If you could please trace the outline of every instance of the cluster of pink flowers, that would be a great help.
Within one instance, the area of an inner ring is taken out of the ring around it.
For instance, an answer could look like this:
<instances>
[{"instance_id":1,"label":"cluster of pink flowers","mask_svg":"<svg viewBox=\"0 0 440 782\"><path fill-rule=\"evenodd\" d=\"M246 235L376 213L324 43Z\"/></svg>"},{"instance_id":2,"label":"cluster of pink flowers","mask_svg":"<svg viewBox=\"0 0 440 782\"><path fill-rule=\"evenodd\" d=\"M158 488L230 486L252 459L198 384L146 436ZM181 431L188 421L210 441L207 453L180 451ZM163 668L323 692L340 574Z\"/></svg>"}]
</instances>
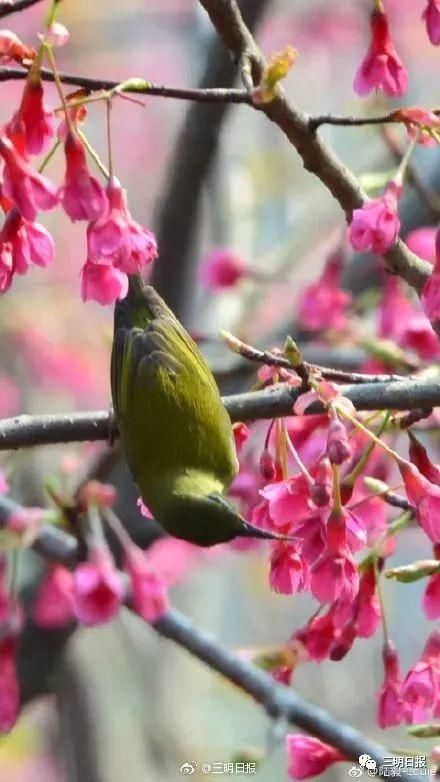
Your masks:
<instances>
[{"instance_id":1,"label":"cluster of pink flowers","mask_svg":"<svg viewBox=\"0 0 440 782\"><path fill-rule=\"evenodd\" d=\"M388 522L388 507L383 498L370 493L363 483L363 477L367 475L382 482L386 481L392 467L391 460L377 448L368 452L368 435L344 419L344 412L350 417L355 413L351 403L328 381L317 381L314 391L301 395L294 407L296 417L278 426L270 426L261 455L259 468L266 482L258 489L258 482L243 479L252 470L246 454L250 449L253 433L246 430L240 449L240 460L245 467L241 476L242 490L249 483L249 493L232 492L247 501L252 524L293 539L271 543L269 582L272 590L287 595L309 591L321 607L306 624L293 632L286 645L303 661L341 660L350 650L356 640L372 636L382 624L382 612L377 593L377 577L396 548L396 536ZM406 494L420 528L432 546L434 559L440 557L440 468L435 465L412 433L408 460L396 456ZM431 658L438 647L438 634L430 636L421 659L399 683L398 696L403 705L397 721L418 722L438 713L439 667ZM440 619L440 571L426 579L422 607L427 619ZM397 667L387 661L385 689L379 692L378 721L384 727L390 723L392 682L397 680ZM416 696L427 666L431 666L433 686L425 692L423 710ZM319 397L328 408L328 414L313 416L304 415L309 405ZM273 669L274 677L285 684L289 683L294 668L284 664ZM291 441L284 458L279 457L285 443ZM251 503L257 487L260 500L256 505Z\"/></svg>"},{"instance_id":2,"label":"cluster of pink flowers","mask_svg":"<svg viewBox=\"0 0 440 782\"><path fill-rule=\"evenodd\" d=\"M71 570L59 563L49 564L44 577L36 593L32 609L33 622L48 629L62 628L76 621L87 627L102 624L115 618L124 602L128 602L134 611L146 622L155 623L168 609L167 589L182 576L194 560L196 547L171 538L158 541L145 552L133 543L125 532L120 538L123 554L123 572L117 569L112 555L101 536L90 534L87 559ZM24 625L24 616L21 606L9 589L6 556L0 557L0 623L1 627L0 660L2 674L0 678L0 733L10 730L19 715L20 697L17 670L17 656L20 634ZM19 508L10 514L5 525L7 532L19 538L23 546L31 545L40 531L42 522L52 513L39 508ZM113 487L93 481L83 487L79 501L84 510L93 502L94 507L110 508L117 496ZM9 486L0 472L0 493L7 493Z\"/></svg>"},{"instance_id":3,"label":"cluster of pink flowers","mask_svg":"<svg viewBox=\"0 0 440 782\"><path fill-rule=\"evenodd\" d=\"M54 111L45 104L42 83L37 69L33 66L26 82L20 105L10 121L0 129L0 155L3 165L3 175L1 185L1 205L5 214L5 221L0 233L0 292L5 292L10 286L15 274L24 274L32 264L45 267L53 261L55 250L52 238L46 229L35 221L39 211L53 210L59 203L72 221L88 221L87 240L87 259L81 271L81 293L83 300L94 300L107 305L125 296L128 289L128 275L139 272L157 257L157 247L154 235L134 221L128 209L126 195L116 178L110 177L106 189L91 174L87 165L86 150L76 124L81 112L77 107L71 109L58 128L58 139L63 138L66 166L64 184L58 188L47 178L33 169L30 157L46 152L51 142L55 140L56 125ZM10 60L18 46L16 37L3 30L0 34L0 52Z\"/></svg>"}]
</instances>

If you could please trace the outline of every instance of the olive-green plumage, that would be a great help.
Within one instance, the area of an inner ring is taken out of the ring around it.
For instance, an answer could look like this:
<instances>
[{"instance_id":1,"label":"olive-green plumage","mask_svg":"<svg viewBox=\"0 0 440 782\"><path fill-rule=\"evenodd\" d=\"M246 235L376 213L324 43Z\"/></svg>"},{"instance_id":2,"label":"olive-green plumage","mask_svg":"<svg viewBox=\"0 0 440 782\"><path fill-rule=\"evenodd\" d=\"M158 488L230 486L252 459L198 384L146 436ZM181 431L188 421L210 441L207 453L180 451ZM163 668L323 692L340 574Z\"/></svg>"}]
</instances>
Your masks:
<instances>
[{"instance_id":1,"label":"olive-green plumage","mask_svg":"<svg viewBox=\"0 0 440 782\"><path fill-rule=\"evenodd\" d=\"M140 277L130 276L129 295L115 306L114 338L112 356L111 381L114 410L124 453L143 500L163 528L170 534L203 546L207 546L230 540L237 536L275 537L246 523L222 496L239 470L230 420L209 367L197 346L154 289L144 285Z\"/></svg>"}]
</instances>

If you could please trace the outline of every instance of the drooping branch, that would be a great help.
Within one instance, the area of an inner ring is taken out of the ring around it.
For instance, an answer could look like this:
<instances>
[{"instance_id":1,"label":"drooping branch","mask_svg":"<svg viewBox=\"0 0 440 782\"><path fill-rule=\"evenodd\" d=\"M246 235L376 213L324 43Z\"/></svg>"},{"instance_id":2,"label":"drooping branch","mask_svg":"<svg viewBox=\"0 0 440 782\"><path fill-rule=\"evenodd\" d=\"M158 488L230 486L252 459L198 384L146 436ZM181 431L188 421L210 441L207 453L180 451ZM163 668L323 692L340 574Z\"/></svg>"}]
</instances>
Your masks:
<instances>
[{"instance_id":1,"label":"drooping branch","mask_svg":"<svg viewBox=\"0 0 440 782\"><path fill-rule=\"evenodd\" d=\"M43 445L49 445L73 442L108 440L110 436L117 436L114 419L110 411L101 411L65 414L25 415L0 421L0 451ZM427 410L440 405L440 386L437 381L418 379L402 380L398 381L347 385L339 386L344 395L351 400L358 411L383 410L387 409L406 411L414 408ZM242 421L251 421L293 415L293 406L302 390L284 383L262 390L223 397L223 402L233 422ZM308 408L307 413L315 414L323 411L322 405L317 402Z\"/></svg>"},{"instance_id":2,"label":"drooping branch","mask_svg":"<svg viewBox=\"0 0 440 782\"><path fill-rule=\"evenodd\" d=\"M189 619L175 609L169 609L167 613L152 625L155 631L179 645L211 669L219 673L255 700L272 719L283 719L289 724L299 727L337 748L350 760L357 762L360 755L367 754L374 758L379 767L383 764L384 757L391 754L352 727L336 720L323 709L306 701L290 689L278 684L266 673L222 646L214 638L195 627ZM57 659L74 628L74 624L60 631L47 632L30 623L21 638L19 671L21 678L23 703L47 691L53 678ZM58 529L57 561L71 568L75 563L77 544L74 537ZM44 525L33 547L44 557L52 560L54 552L50 537L53 528ZM13 501L1 497L0 502L0 524L6 520L8 513L21 507ZM46 643L36 645L44 651L43 659L38 659L40 670L32 656L35 634L47 636ZM407 775L402 770L401 780L421 782L421 778ZM33 677L28 677L31 669Z\"/></svg>"},{"instance_id":3,"label":"drooping branch","mask_svg":"<svg viewBox=\"0 0 440 782\"><path fill-rule=\"evenodd\" d=\"M350 219L353 210L360 207L368 198L354 175L320 137L318 133L310 129L310 117L288 103L284 92L280 90L279 96L271 102L257 107L273 122L277 125L295 148L302 159L305 168L316 175L328 189ZM200 0L224 44L237 63L252 73L253 83L257 86L266 64L262 54L243 20L236 0ZM389 271L402 277L420 293L431 271L430 265L419 258L399 239L384 255Z\"/></svg>"}]
</instances>

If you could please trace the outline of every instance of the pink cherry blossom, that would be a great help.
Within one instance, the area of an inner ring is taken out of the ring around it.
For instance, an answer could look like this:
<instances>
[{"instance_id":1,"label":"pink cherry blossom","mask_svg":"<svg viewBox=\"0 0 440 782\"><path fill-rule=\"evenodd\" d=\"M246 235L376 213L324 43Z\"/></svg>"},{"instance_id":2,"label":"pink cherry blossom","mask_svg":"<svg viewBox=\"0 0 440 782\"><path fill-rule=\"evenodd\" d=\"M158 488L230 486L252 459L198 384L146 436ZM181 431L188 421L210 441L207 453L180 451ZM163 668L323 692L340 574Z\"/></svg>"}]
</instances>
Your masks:
<instances>
[{"instance_id":1,"label":"pink cherry blossom","mask_svg":"<svg viewBox=\"0 0 440 782\"><path fill-rule=\"evenodd\" d=\"M67 28L61 23L57 22L53 22L49 27L46 39L51 45L55 47L59 47L64 46L68 42L70 38L70 34Z\"/></svg>"},{"instance_id":2,"label":"pink cherry blossom","mask_svg":"<svg viewBox=\"0 0 440 782\"><path fill-rule=\"evenodd\" d=\"M430 577L426 586L423 598L423 610L428 619L433 620L440 619L440 573L436 573Z\"/></svg>"},{"instance_id":3,"label":"pink cherry blossom","mask_svg":"<svg viewBox=\"0 0 440 782\"><path fill-rule=\"evenodd\" d=\"M94 300L103 305L111 304L118 300L125 298L128 291L128 278L126 274L113 266L111 263L100 263L88 260L81 270L81 296L84 301Z\"/></svg>"},{"instance_id":4,"label":"pink cherry blossom","mask_svg":"<svg viewBox=\"0 0 440 782\"><path fill-rule=\"evenodd\" d=\"M205 259L202 265L200 275L202 283L205 287L211 290L216 291L235 287L239 281L248 276L249 272L248 268L242 259L227 249L215 249Z\"/></svg>"},{"instance_id":5,"label":"pink cherry blossom","mask_svg":"<svg viewBox=\"0 0 440 782\"><path fill-rule=\"evenodd\" d=\"M367 638L374 634L381 622L381 612L380 603L376 591L376 582L374 569L371 565L362 573L360 581L357 602L355 623L357 635L362 638Z\"/></svg>"},{"instance_id":6,"label":"pink cherry blossom","mask_svg":"<svg viewBox=\"0 0 440 782\"><path fill-rule=\"evenodd\" d=\"M314 777L325 771L336 762L348 760L339 750L325 743L314 737L300 734L287 734L286 739L287 762L288 766L287 772L290 778L294 780L301 780Z\"/></svg>"},{"instance_id":7,"label":"pink cherry blossom","mask_svg":"<svg viewBox=\"0 0 440 782\"><path fill-rule=\"evenodd\" d=\"M268 502L268 515L275 528L286 532L291 529L295 522L300 521L306 516L310 515L312 507L310 499L310 495L309 484L306 478L301 472L286 480L268 484L258 493Z\"/></svg>"},{"instance_id":8,"label":"pink cherry blossom","mask_svg":"<svg viewBox=\"0 0 440 782\"><path fill-rule=\"evenodd\" d=\"M346 428L343 423L335 413L331 415L330 422L328 429L327 450L327 456L332 464L340 465L351 457L351 448Z\"/></svg>"},{"instance_id":9,"label":"pink cherry blossom","mask_svg":"<svg viewBox=\"0 0 440 782\"><path fill-rule=\"evenodd\" d=\"M400 109L393 113L396 119L402 121L406 127L409 137L414 140L419 144L425 146L435 146L437 143L436 136L440 130L440 120L438 116L429 110L417 107ZM424 229L415 229L419 231Z\"/></svg>"},{"instance_id":10,"label":"pink cherry blossom","mask_svg":"<svg viewBox=\"0 0 440 782\"><path fill-rule=\"evenodd\" d=\"M316 617L309 621L306 626L296 631L293 635L291 641L299 642L306 652L310 659L319 662L328 658L336 636L337 631L334 620L334 611L332 606L327 613Z\"/></svg>"},{"instance_id":11,"label":"pink cherry blossom","mask_svg":"<svg viewBox=\"0 0 440 782\"><path fill-rule=\"evenodd\" d=\"M359 587L359 576L357 567L348 549L337 551L324 552L311 568L311 590L313 595L322 603L334 602L337 598L352 599L356 597Z\"/></svg>"},{"instance_id":12,"label":"pink cherry blossom","mask_svg":"<svg viewBox=\"0 0 440 782\"><path fill-rule=\"evenodd\" d=\"M9 65L15 61L22 64L23 60L31 60L33 56L33 50L26 46L19 38L16 34L8 30L2 29L4 30L0 30L0 65Z\"/></svg>"},{"instance_id":13,"label":"pink cherry blossom","mask_svg":"<svg viewBox=\"0 0 440 782\"><path fill-rule=\"evenodd\" d=\"M111 263L125 273L129 274L138 272L157 257L157 245L154 235L142 227L132 219L127 206L126 192L121 187L119 181L113 177L106 190L109 206L109 211L98 219L90 223L87 231L88 259L92 261Z\"/></svg>"},{"instance_id":14,"label":"pink cherry blossom","mask_svg":"<svg viewBox=\"0 0 440 782\"><path fill-rule=\"evenodd\" d=\"M440 486L440 467L432 462L429 457L427 451L417 439L414 434L410 433L410 442L409 453L410 461L416 466L420 473L432 483Z\"/></svg>"},{"instance_id":15,"label":"pink cherry blossom","mask_svg":"<svg viewBox=\"0 0 440 782\"><path fill-rule=\"evenodd\" d=\"M371 251L378 255L382 255L394 244L397 239L400 226L400 222L397 211L400 188L394 183L390 181L381 197L368 201L360 208L354 210L349 229L349 239L354 249L360 252Z\"/></svg>"},{"instance_id":16,"label":"pink cherry blossom","mask_svg":"<svg viewBox=\"0 0 440 782\"><path fill-rule=\"evenodd\" d=\"M339 255L331 255L328 259L323 271L318 281L311 284L302 292L299 302L297 317L302 326L307 329L313 331L329 330L342 331L347 327L347 312L352 300L350 293L341 289L340 285L341 269L341 260Z\"/></svg>"},{"instance_id":17,"label":"pink cherry blossom","mask_svg":"<svg viewBox=\"0 0 440 782\"><path fill-rule=\"evenodd\" d=\"M422 311L419 304L410 300L404 295L401 282L397 277L387 276L384 287L383 295L380 307L380 324L379 328L380 336L394 340L398 346L415 352L424 359L428 360L438 357L440 352L440 344L437 336L427 318Z\"/></svg>"},{"instance_id":18,"label":"pink cherry blossom","mask_svg":"<svg viewBox=\"0 0 440 782\"><path fill-rule=\"evenodd\" d=\"M87 166L85 149L83 143L74 133L69 131L66 136L64 147L66 160L65 183L59 191L60 199L64 209L72 221L81 220L95 220L101 217L108 209L108 202L107 197L100 183L90 174Z\"/></svg>"},{"instance_id":19,"label":"pink cherry blossom","mask_svg":"<svg viewBox=\"0 0 440 782\"><path fill-rule=\"evenodd\" d=\"M390 35L386 13L381 9L375 9L370 16L371 28L371 41L369 49L355 76L354 85L355 92L361 96L369 94L373 89L381 90L391 97L400 97L407 91L408 79L407 73L397 53Z\"/></svg>"},{"instance_id":20,"label":"pink cherry blossom","mask_svg":"<svg viewBox=\"0 0 440 782\"><path fill-rule=\"evenodd\" d=\"M437 229L428 225L409 232L405 240L407 245L410 250L423 259L428 261L433 264L436 256L435 242Z\"/></svg>"},{"instance_id":21,"label":"pink cherry blossom","mask_svg":"<svg viewBox=\"0 0 440 782\"><path fill-rule=\"evenodd\" d=\"M282 594L293 594L307 590L308 585L308 568L307 564L301 557L298 547L293 544L281 542L273 545L270 561L270 572L269 581L272 590Z\"/></svg>"},{"instance_id":22,"label":"pink cherry blossom","mask_svg":"<svg viewBox=\"0 0 440 782\"><path fill-rule=\"evenodd\" d=\"M237 423L233 425L233 433L235 445L238 453L240 452L244 445L247 441L249 437L250 433L249 427L244 423Z\"/></svg>"},{"instance_id":23,"label":"pink cherry blossom","mask_svg":"<svg viewBox=\"0 0 440 782\"><path fill-rule=\"evenodd\" d=\"M34 220L39 210L51 210L58 204L58 198L55 186L40 174L33 171L29 164L18 151L7 136L0 136L0 153L5 165L3 187L3 194L15 203L23 217L30 221Z\"/></svg>"},{"instance_id":24,"label":"pink cherry blossom","mask_svg":"<svg viewBox=\"0 0 440 782\"><path fill-rule=\"evenodd\" d=\"M400 462L399 467L404 483L409 502L414 506L416 517L418 522L433 543L440 543L440 487L432 483L424 477L413 464Z\"/></svg>"},{"instance_id":25,"label":"pink cherry blossom","mask_svg":"<svg viewBox=\"0 0 440 782\"><path fill-rule=\"evenodd\" d=\"M38 155L46 150L54 136L55 130L55 114L44 102L43 86L41 80L29 76L24 89L20 106L6 129L12 140L17 132L23 134L24 146L28 154Z\"/></svg>"},{"instance_id":26,"label":"pink cherry blossom","mask_svg":"<svg viewBox=\"0 0 440 782\"><path fill-rule=\"evenodd\" d=\"M402 722L404 715L404 708L402 684L397 653L391 641L384 645L383 654L383 659L385 675L383 683L377 695L377 716L379 727L384 728L398 725Z\"/></svg>"},{"instance_id":27,"label":"pink cherry blossom","mask_svg":"<svg viewBox=\"0 0 440 782\"><path fill-rule=\"evenodd\" d=\"M74 619L73 593L73 574L61 565L55 564L49 566L37 593L33 607L33 619L38 626L49 628L63 627Z\"/></svg>"},{"instance_id":28,"label":"pink cherry blossom","mask_svg":"<svg viewBox=\"0 0 440 782\"><path fill-rule=\"evenodd\" d=\"M440 44L440 0L428 0L427 5L422 15L425 22L428 36L431 43L436 46Z\"/></svg>"},{"instance_id":29,"label":"pink cherry blossom","mask_svg":"<svg viewBox=\"0 0 440 782\"><path fill-rule=\"evenodd\" d=\"M434 328L440 320L440 237L437 231L436 238L436 258L433 270L430 276L424 286L422 294L422 306L424 311Z\"/></svg>"},{"instance_id":30,"label":"pink cherry blossom","mask_svg":"<svg viewBox=\"0 0 440 782\"><path fill-rule=\"evenodd\" d=\"M165 583L152 569L145 554L134 545L126 548L124 555L124 566L130 578L131 584L131 597L134 610L146 621L151 623L157 621L166 612L168 605Z\"/></svg>"},{"instance_id":31,"label":"pink cherry blossom","mask_svg":"<svg viewBox=\"0 0 440 782\"><path fill-rule=\"evenodd\" d=\"M88 561L78 565L73 574L73 591L75 616L80 623L89 626L105 623L115 617L119 610L123 594L123 585L110 554L106 549L96 548L91 551Z\"/></svg>"},{"instance_id":32,"label":"pink cherry blossom","mask_svg":"<svg viewBox=\"0 0 440 782\"><path fill-rule=\"evenodd\" d=\"M405 712L405 721L410 724L424 722L430 719L437 697L439 690L439 681L435 670L431 662L427 660L420 660L408 673L403 683L403 696Z\"/></svg>"}]
</instances>

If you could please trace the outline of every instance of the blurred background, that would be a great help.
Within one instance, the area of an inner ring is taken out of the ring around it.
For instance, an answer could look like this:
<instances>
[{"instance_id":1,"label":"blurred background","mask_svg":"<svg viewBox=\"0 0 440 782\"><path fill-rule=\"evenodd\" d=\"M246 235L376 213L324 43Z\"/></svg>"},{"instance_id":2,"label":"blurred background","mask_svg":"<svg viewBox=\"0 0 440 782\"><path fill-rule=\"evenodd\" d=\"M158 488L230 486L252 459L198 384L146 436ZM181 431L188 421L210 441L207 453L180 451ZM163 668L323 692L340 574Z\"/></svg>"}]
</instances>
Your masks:
<instances>
[{"instance_id":1,"label":"blurred background","mask_svg":"<svg viewBox=\"0 0 440 782\"><path fill-rule=\"evenodd\" d=\"M276 127L247 107L193 105L147 96L140 105L121 99L114 105L114 163L135 219L157 232L160 254L152 278L174 310L199 337L225 394L247 389L255 382L254 368L243 366L217 339L218 328L226 328L259 346L281 345L286 332L298 335L307 355L325 364L359 368L366 357L350 334L324 335L305 332L295 318L304 288L319 276L329 254L339 247L345 232L341 210L316 178L304 171L298 156ZM256 775L263 782L286 779L282 725L273 726L249 699L125 611L118 621L102 629L78 630L64 646L62 634L35 631L26 638L27 659L23 665L27 706L11 736L0 739L0 782L101 782L177 780L182 762L228 762L245 750L269 750ZM56 263L49 270L34 268L2 298L0 312L0 415L109 408L109 361L112 331L112 309L80 302L79 275L86 249L84 224L73 224L57 211L41 219L54 235L57 247ZM64 0L59 18L71 30L71 42L58 53L59 68L70 73L121 80L136 76L167 86L233 86L235 71L196 0L99 0L95 3ZM243 0L242 7L266 56L291 44L301 53L284 86L292 102L311 113L369 114L400 105L377 97L361 100L352 92L353 77L367 46L369 2L358 0ZM269 591L267 550L261 547L247 551L228 548L214 556L197 557L171 590L174 604L228 647L250 650L283 643L316 609L308 598L279 596ZM375 694L382 679L379 632L373 640L357 642L343 663L305 664L294 673L293 686L303 695L394 749L421 747L398 728L382 736L375 723ZM26 505L45 504L44 481L60 472L75 484L85 473L116 482L119 492L118 512L131 530L139 533L141 522L135 505L136 493L119 459L102 444L20 451L2 456L14 498ZM430 46L420 18L424 3L418 0L386 0L396 46L410 73L410 86L404 105L436 105L439 51ZM387 583L386 597L392 633L406 670L418 658L429 630L420 610L422 582L402 587ZM324 128L323 135L351 169L361 176L392 171L396 160L378 128ZM216 248L226 248L259 274L224 292L205 290L199 278L206 255ZM345 255L344 284L357 302L381 285L376 259ZM438 213L409 186L402 202L403 231L437 223ZM43 26L44 2L5 20L4 24L32 46ZM105 159L105 106L92 104L83 130ZM420 148L414 157L422 178L435 194L438 174L438 149ZM416 533L408 532L392 562L396 565L429 553ZM0 122L7 121L19 102L20 83L1 83ZM64 160L58 154L46 171L55 182L62 182ZM32 582L41 565L30 555L23 573L25 585ZM374 308L362 309L364 331L376 333ZM250 480L246 498L250 506L257 501L258 485ZM256 427L250 458L261 442L261 428ZM145 545L159 533L147 524ZM57 106L55 91L47 86L48 101ZM337 769L326 777L345 778L346 770ZM394 136L400 145L406 134L398 129Z\"/></svg>"}]
</instances>

